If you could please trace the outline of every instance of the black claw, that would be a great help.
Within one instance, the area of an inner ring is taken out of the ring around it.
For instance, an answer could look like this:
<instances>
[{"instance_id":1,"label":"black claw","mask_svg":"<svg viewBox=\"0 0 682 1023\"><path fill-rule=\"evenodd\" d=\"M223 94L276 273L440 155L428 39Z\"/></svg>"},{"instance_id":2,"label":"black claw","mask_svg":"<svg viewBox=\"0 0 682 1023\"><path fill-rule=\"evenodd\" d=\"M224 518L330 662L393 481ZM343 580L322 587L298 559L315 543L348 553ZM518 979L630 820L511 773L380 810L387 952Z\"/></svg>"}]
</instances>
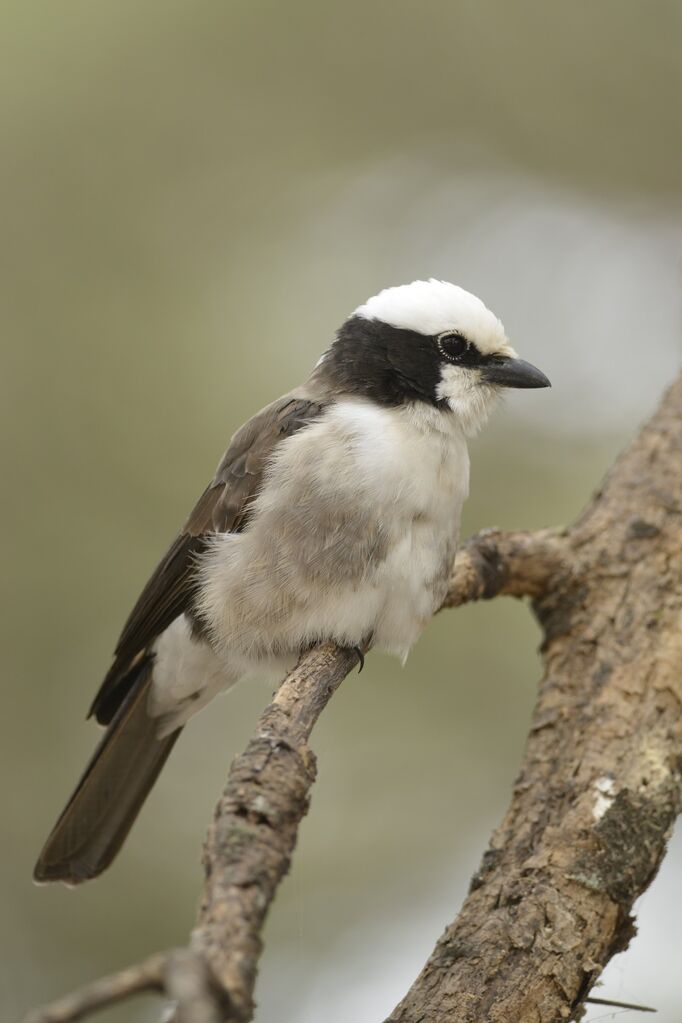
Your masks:
<instances>
[{"instance_id":1,"label":"black claw","mask_svg":"<svg viewBox=\"0 0 682 1023\"><path fill-rule=\"evenodd\" d=\"M353 648L357 655L359 659L360 665L358 671L358 673L362 672L365 663L365 659L364 654L360 647L356 647Z\"/></svg>"}]
</instances>

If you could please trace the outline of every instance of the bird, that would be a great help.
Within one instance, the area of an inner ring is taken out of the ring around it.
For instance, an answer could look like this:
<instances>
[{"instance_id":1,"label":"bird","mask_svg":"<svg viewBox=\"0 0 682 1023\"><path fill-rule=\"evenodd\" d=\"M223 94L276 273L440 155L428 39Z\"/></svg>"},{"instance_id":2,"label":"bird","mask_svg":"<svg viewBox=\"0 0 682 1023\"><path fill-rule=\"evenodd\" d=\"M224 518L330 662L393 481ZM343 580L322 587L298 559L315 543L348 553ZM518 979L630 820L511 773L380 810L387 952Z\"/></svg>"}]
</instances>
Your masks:
<instances>
[{"instance_id":1,"label":"bird","mask_svg":"<svg viewBox=\"0 0 682 1023\"><path fill-rule=\"evenodd\" d=\"M106 729L76 788L45 843L34 870L35 881L77 885L97 876L112 863L186 722L220 692L258 671L290 671L303 651L327 640L358 651L379 648L403 660L443 599L459 539L461 510L469 489L468 439L481 429L504 389L550 387L546 374L517 356L500 321L478 297L456 285L432 278L384 289L357 308L344 322L304 383L264 408L235 432L214 476L140 594L121 632L111 665L88 712Z\"/></svg>"}]
</instances>

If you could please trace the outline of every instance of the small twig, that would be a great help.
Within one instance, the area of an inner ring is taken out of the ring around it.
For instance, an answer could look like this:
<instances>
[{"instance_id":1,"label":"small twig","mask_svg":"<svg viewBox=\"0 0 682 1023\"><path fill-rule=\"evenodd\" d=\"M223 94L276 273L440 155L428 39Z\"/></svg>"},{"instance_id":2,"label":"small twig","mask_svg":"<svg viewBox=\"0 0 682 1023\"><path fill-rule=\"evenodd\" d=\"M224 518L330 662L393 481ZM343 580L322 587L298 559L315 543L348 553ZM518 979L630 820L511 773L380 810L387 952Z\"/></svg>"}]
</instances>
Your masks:
<instances>
[{"instance_id":1,"label":"small twig","mask_svg":"<svg viewBox=\"0 0 682 1023\"><path fill-rule=\"evenodd\" d=\"M165 993L176 1005L174 1017L179 1023L223 1023L225 1016L221 1008L222 999L211 978L205 960L195 951L185 948L155 954L143 962L98 980L57 1001L29 1013L23 1023L71 1023L131 996L146 991Z\"/></svg>"},{"instance_id":2,"label":"small twig","mask_svg":"<svg viewBox=\"0 0 682 1023\"><path fill-rule=\"evenodd\" d=\"M453 608L469 602L492 598L501 595L536 598L540 596L559 579L569 573L572 559L568 541L564 532L549 529L532 532L502 532L496 529L488 529L476 534L463 545L457 555L442 608Z\"/></svg>"},{"instance_id":3,"label":"small twig","mask_svg":"<svg viewBox=\"0 0 682 1023\"><path fill-rule=\"evenodd\" d=\"M95 981L45 1007L31 1011L25 1018L24 1023L71 1023L107 1006L144 991L163 991L165 987L165 972L171 953L166 952L155 954L142 962Z\"/></svg>"},{"instance_id":4,"label":"small twig","mask_svg":"<svg viewBox=\"0 0 682 1023\"><path fill-rule=\"evenodd\" d=\"M613 1000L594 997L589 997L585 999L586 1003L625 1009L647 1013L656 1013L658 1010L654 1008L636 1004Z\"/></svg>"}]
</instances>

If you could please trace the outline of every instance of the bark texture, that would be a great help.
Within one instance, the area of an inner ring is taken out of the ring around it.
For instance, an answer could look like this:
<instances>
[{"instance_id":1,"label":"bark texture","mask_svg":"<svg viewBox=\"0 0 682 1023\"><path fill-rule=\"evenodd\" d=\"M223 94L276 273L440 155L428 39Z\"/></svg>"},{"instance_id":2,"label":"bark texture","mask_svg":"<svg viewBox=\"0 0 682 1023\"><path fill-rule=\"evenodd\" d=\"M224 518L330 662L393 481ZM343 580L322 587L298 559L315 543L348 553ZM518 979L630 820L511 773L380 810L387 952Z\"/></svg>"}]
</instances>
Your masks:
<instances>
[{"instance_id":1,"label":"bark texture","mask_svg":"<svg viewBox=\"0 0 682 1023\"><path fill-rule=\"evenodd\" d=\"M473 538L458 554L444 608L501 594L530 597L544 631L544 674L522 765L507 815L491 840L458 918L447 928L413 987L389 1018L391 1023L548 1023L578 1017L589 990L611 955L625 947L633 933L631 906L655 876L682 799L682 376L667 394L658 412L618 462L582 517L569 531L506 534L490 530ZM234 761L204 847L205 885L197 923L188 949L161 954L30 1015L31 1023L65 1023L139 990L159 989L177 1001L177 1023L247 1022L254 1012L253 995L265 916L289 864L315 776L315 758L307 743L316 720L360 654L327 644L304 655L265 711L245 752Z\"/></svg>"},{"instance_id":2,"label":"bark texture","mask_svg":"<svg viewBox=\"0 0 682 1023\"><path fill-rule=\"evenodd\" d=\"M307 743L312 727L334 692L359 659L357 652L326 644L308 653L282 684L262 717L246 751L233 762L226 788L216 808L204 848L205 885L192 945L207 959L220 988L227 994L227 1019L249 1020L253 1013L253 995L258 962L262 949L261 928L281 878L288 871L300 821L308 809L309 791L316 777L316 760Z\"/></svg>"},{"instance_id":3,"label":"bark texture","mask_svg":"<svg viewBox=\"0 0 682 1023\"><path fill-rule=\"evenodd\" d=\"M390 1016L390 1023L470 1023L548 1023L572 1017L610 957L626 947L635 930L630 915L634 899L647 888L658 868L681 801L682 743L682 378L668 393L659 411L617 463L583 515L566 536L570 569L557 577L550 591L537 595L533 607L544 630L544 674L523 761L507 814L492 838L458 918L446 930L410 992Z\"/></svg>"}]
</instances>

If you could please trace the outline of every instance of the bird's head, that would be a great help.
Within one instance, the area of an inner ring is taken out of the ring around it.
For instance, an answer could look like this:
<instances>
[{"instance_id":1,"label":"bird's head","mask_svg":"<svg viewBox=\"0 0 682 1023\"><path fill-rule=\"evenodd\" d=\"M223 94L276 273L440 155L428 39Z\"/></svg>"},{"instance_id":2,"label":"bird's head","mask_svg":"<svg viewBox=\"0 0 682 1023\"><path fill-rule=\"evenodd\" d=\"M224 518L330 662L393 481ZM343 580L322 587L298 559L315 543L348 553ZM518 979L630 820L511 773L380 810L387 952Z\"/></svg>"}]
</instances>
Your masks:
<instances>
[{"instance_id":1,"label":"bird's head","mask_svg":"<svg viewBox=\"0 0 682 1023\"><path fill-rule=\"evenodd\" d=\"M551 386L548 378L538 369L519 358L509 342L501 322L478 298L456 285L432 279L386 289L356 309L341 327L333 344L321 361L320 368L343 392L363 395L383 405L397 406L417 400L456 414L466 433L475 433L485 421L497 397L504 388L537 388Z\"/></svg>"}]
</instances>

